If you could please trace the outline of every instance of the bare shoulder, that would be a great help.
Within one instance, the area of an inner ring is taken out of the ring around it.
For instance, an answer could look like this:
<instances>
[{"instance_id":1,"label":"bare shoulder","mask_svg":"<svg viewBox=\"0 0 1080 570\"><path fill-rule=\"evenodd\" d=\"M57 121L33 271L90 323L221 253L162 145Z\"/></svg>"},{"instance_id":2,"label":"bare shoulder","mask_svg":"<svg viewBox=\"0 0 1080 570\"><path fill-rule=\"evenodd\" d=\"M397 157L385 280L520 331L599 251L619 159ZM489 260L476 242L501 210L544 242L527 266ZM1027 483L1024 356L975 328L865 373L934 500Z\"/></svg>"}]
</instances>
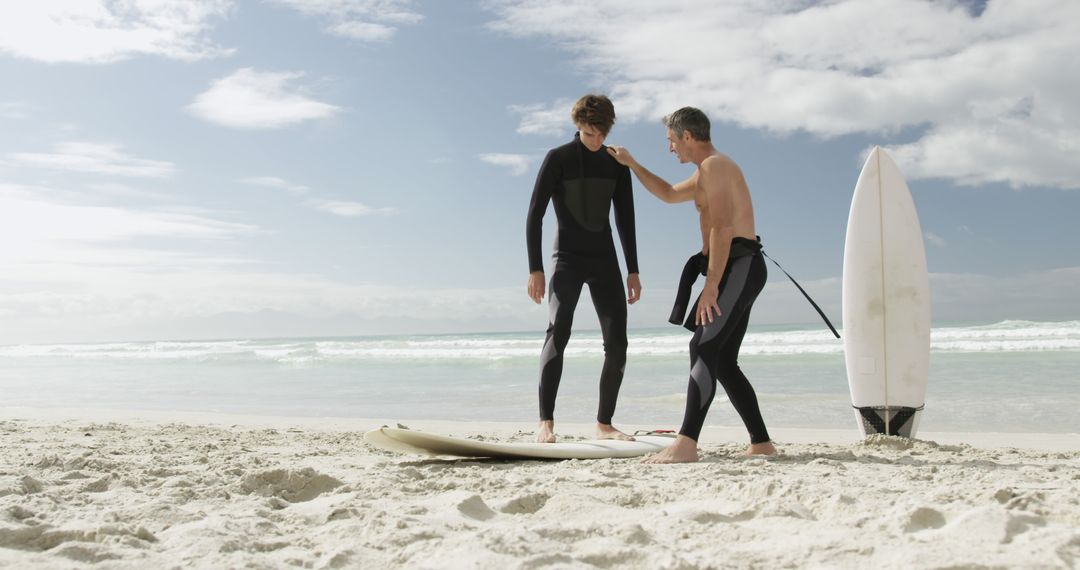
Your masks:
<instances>
[{"instance_id":1,"label":"bare shoulder","mask_svg":"<svg viewBox=\"0 0 1080 570\"><path fill-rule=\"evenodd\" d=\"M710 156L703 160L699 169L706 175L714 174L727 175L737 173L741 174L741 170L737 164L729 157L723 154L717 153Z\"/></svg>"},{"instance_id":2,"label":"bare shoulder","mask_svg":"<svg viewBox=\"0 0 1080 570\"><path fill-rule=\"evenodd\" d=\"M698 170L702 180L706 186L716 186L718 189L732 184L736 184L742 180L742 172L736 163L725 155L719 154L715 154L710 156L703 160Z\"/></svg>"}]
</instances>

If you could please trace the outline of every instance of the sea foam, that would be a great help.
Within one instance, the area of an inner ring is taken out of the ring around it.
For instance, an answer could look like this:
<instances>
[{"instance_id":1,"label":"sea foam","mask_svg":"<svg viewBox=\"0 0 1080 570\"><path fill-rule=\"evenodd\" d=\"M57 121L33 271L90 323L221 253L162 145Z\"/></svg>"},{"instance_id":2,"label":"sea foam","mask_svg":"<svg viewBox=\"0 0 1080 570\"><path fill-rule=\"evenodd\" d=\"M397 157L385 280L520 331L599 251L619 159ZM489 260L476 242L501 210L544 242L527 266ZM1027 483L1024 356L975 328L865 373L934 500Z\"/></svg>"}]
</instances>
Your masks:
<instances>
[{"instance_id":1,"label":"sea foam","mask_svg":"<svg viewBox=\"0 0 1080 570\"><path fill-rule=\"evenodd\" d=\"M543 332L424 336L400 336L315 339L127 342L88 344L19 345L0 347L0 357L109 360L268 361L284 363L343 362L382 360L498 360L537 358L544 345ZM1080 351L1080 321L1050 322L1004 321L985 325L935 327L931 334L931 350L935 352L958 353ZM765 329L749 331L742 343L741 356L843 355L843 343L824 329L770 330ZM691 336L689 332L673 327L665 330L630 331L628 353L634 357L684 357ZM577 331L566 349L567 358L598 358L604 355L604 344L599 331Z\"/></svg>"}]
</instances>

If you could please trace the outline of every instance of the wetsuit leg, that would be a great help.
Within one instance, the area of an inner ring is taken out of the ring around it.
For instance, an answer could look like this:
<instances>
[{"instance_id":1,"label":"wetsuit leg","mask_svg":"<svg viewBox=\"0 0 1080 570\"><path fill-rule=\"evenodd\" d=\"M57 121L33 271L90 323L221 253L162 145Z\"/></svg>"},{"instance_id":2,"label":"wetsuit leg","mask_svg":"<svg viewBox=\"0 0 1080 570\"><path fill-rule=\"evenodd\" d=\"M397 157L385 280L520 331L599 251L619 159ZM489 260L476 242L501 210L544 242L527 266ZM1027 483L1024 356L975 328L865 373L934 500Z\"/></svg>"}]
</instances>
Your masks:
<instances>
[{"instance_id":1,"label":"wetsuit leg","mask_svg":"<svg viewBox=\"0 0 1080 570\"><path fill-rule=\"evenodd\" d=\"M767 275L763 259L760 255L738 257L730 263L721 284L718 302L722 314L712 322L697 328L690 344L691 368L684 421L679 433L697 441L707 413L715 394L715 386L717 379L723 384L731 402L740 415L749 433L752 443L761 443L769 440L754 391L737 365L738 352L748 324L750 308L764 285Z\"/></svg>"},{"instance_id":2,"label":"wetsuit leg","mask_svg":"<svg viewBox=\"0 0 1080 570\"><path fill-rule=\"evenodd\" d=\"M541 367L539 387L540 420L552 420L563 367L563 354L570 337L574 314L584 282L583 276L573 269L557 265L550 281L549 290L549 324L543 349L541 355Z\"/></svg>"},{"instance_id":3,"label":"wetsuit leg","mask_svg":"<svg viewBox=\"0 0 1080 570\"><path fill-rule=\"evenodd\" d=\"M599 388L599 401L597 421L602 424L611 424L626 364L627 340L627 316L626 293L622 283L622 276L617 266L598 273L594 278L588 281L591 297L599 319L603 337L605 358L601 374Z\"/></svg>"},{"instance_id":4,"label":"wetsuit leg","mask_svg":"<svg viewBox=\"0 0 1080 570\"><path fill-rule=\"evenodd\" d=\"M771 440L761 414L755 391L737 363L739 350L748 325L750 310L749 306L728 341L721 349L716 362L715 370L719 381L724 388L730 401L742 420L749 434L752 443L763 443Z\"/></svg>"}]
</instances>

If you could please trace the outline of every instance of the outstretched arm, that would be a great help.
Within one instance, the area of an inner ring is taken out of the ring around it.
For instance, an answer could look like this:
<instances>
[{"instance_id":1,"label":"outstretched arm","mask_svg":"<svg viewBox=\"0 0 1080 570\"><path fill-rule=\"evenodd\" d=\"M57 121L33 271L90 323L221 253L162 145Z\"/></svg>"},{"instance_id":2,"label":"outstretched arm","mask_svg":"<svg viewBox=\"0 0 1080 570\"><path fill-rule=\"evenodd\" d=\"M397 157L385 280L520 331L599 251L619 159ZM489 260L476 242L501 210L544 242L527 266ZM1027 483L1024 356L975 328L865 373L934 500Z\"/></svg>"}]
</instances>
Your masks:
<instances>
[{"instance_id":1,"label":"outstretched arm","mask_svg":"<svg viewBox=\"0 0 1080 570\"><path fill-rule=\"evenodd\" d=\"M607 151L619 163L628 166L643 185L658 198L667 203L676 203L689 201L693 199L696 182L696 174L673 186L638 163L625 147L608 146Z\"/></svg>"}]
</instances>

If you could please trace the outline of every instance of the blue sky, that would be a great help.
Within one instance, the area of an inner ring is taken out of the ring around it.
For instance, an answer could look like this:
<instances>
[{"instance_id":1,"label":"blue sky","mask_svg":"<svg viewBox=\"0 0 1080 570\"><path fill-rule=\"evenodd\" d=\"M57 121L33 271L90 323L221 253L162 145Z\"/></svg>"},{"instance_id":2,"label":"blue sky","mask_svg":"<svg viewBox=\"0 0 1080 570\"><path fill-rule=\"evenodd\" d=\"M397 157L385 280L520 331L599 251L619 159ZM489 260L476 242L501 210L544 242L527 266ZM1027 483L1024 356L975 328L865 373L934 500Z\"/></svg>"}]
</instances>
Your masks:
<instances>
[{"instance_id":1,"label":"blue sky","mask_svg":"<svg viewBox=\"0 0 1080 570\"><path fill-rule=\"evenodd\" d=\"M713 142L742 166L750 185L766 250L807 286L838 323L844 232L850 198L865 152L876 143L885 147L905 171L924 227L936 322L1080 319L1080 234L1075 221L1080 204L1080 75L1075 28L1080 6L1070 1L925 2L910 0L807 2L496 1L292 0L93 1L4 3L0 13L0 343L519 330L543 330L547 312L525 296L524 218L536 170L545 152L572 137L568 107L584 92L609 93L620 116L608 142L629 147L650 169L674 181L691 174L668 154L660 117L682 105L700 106L713 118ZM700 245L691 206L662 204L635 186L644 299L630 310L631 327L663 326L682 261ZM757 323L811 323L817 316L776 270L754 312ZM596 328L587 304L579 310L578 328ZM549 212L544 240L550 252L554 214Z\"/></svg>"}]
</instances>

